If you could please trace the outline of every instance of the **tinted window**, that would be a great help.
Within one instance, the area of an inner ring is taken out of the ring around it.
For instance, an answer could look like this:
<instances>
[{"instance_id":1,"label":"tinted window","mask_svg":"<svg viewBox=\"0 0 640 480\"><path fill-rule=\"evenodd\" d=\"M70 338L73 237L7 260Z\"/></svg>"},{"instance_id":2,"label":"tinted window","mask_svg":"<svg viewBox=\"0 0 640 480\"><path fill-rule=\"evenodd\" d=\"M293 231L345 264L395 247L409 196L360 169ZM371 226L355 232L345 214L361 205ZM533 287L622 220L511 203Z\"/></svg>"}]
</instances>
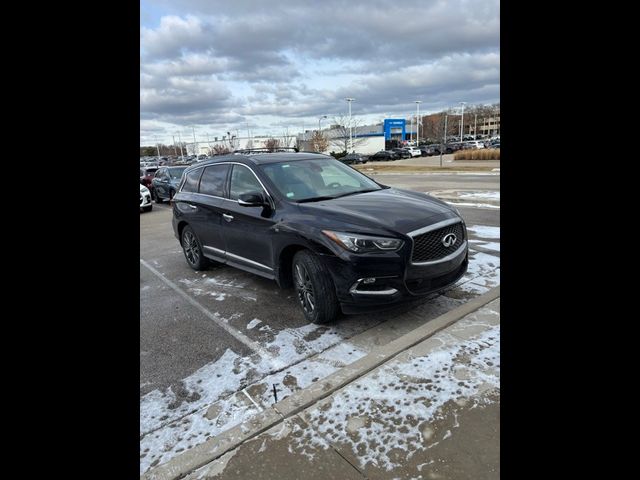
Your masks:
<instances>
[{"instance_id":1,"label":"tinted window","mask_svg":"<svg viewBox=\"0 0 640 480\"><path fill-rule=\"evenodd\" d=\"M234 165L231 178L231 187L230 198L234 200L238 199L240 194L255 192L263 192L264 190L255 176L248 168L238 165Z\"/></svg>"},{"instance_id":2,"label":"tinted window","mask_svg":"<svg viewBox=\"0 0 640 480\"><path fill-rule=\"evenodd\" d=\"M171 168L167 169L169 174L172 179L180 179L184 171L187 167L173 167L175 168Z\"/></svg>"},{"instance_id":3,"label":"tinted window","mask_svg":"<svg viewBox=\"0 0 640 480\"><path fill-rule=\"evenodd\" d=\"M338 161L331 159L311 159L285 163L286 162L266 164L261 167L282 195L291 200L298 201L317 197L343 195L355 193L366 190L380 190L380 186L362 174Z\"/></svg>"},{"instance_id":4,"label":"tinted window","mask_svg":"<svg viewBox=\"0 0 640 480\"><path fill-rule=\"evenodd\" d=\"M219 197L223 197L225 183L229 167L229 165L214 165L205 168L200 183L200 193Z\"/></svg>"},{"instance_id":5,"label":"tinted window","mask_svg":"<svg viewBox=\"0 0 640 480\"><path fill-rule=\"evenodd\" d=\"M198 183L200 176L202 172L201 168L196 170L192 171L187 174L181 191L186 192L198 192Z\"/></svg>"}]
</instances>

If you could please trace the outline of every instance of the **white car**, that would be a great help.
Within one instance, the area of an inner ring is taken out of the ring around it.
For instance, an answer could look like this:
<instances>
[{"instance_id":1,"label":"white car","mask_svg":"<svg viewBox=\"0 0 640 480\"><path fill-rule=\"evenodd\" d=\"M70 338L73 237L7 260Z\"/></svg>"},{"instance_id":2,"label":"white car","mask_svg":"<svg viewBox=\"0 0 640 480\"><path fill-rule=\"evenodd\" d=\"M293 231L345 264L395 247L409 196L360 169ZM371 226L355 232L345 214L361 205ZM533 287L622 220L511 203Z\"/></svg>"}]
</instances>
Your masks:
<instances>
[{"instance_id":1,"label":"white car","mask_svg":"<svg viewBox=\"0 0 640 480\"><path fill-rule=\"evenodd\" d=\"M406 147L406 150L409 151L412 157L418 157L422 156L422 153L419 147L413 147L409 146L411 147Z\"/></svg>"},{"instance_id":2,"label":"white car","mask_svg":"<svg viewBox=\"0 0 640 480\"><path fill-rule=\"evenodd\" d=\"M140 183L140 210L147 212L152 211L151 194L148 188Z\"/></svg>"}]
</instances>

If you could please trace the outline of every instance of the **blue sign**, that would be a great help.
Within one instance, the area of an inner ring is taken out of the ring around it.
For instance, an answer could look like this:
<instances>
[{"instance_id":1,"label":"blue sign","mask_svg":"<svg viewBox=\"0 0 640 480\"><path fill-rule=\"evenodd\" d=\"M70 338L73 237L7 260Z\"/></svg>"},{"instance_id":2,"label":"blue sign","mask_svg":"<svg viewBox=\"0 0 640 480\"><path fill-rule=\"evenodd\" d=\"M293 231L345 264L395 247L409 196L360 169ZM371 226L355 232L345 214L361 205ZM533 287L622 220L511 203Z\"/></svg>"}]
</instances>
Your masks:
<instances>
[{"instance_id":1,"label":"blue sign","mask_svg":"<svg viewBox=\"0 0 640 480\"><path fill-rule=\"evenodd\" d=\"M401 129L401 135L400 139L404 140L406 136L406 119L384 119L384 134L385 140L390 140L392 134L399 134Z\"/></svg>"}]
</instances>

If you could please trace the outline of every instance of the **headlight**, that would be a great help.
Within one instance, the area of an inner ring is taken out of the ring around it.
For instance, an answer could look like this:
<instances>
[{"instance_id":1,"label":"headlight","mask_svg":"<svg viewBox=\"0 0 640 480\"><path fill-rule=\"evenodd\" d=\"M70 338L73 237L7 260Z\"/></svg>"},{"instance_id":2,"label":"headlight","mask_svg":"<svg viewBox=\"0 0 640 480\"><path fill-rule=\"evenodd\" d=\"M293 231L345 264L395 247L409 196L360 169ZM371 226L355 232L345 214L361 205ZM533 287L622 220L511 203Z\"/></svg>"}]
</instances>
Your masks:
<instances>
[{"instance_id":1,"label":"headlight","mask_svg":"<svg viewBox=\"0 0 640 480\"><path fill-rule=\"evenodd\" d=\"M145 187L143 188L139 191L143 194L149 193L149 190Z\"/></svg>"},{"instance_id":2,"label":"headlight","mask_svg":"<svg viewBox=\"0 0 640 480\"><path fill-rule=\"evenodd\" d=\"M352 252L361 253L379 251L394 251L399 249L404 245L404 240L384 237L380 237L323 230L322 232L328 237L342 247Z\"/></svg>"}]
</instances>

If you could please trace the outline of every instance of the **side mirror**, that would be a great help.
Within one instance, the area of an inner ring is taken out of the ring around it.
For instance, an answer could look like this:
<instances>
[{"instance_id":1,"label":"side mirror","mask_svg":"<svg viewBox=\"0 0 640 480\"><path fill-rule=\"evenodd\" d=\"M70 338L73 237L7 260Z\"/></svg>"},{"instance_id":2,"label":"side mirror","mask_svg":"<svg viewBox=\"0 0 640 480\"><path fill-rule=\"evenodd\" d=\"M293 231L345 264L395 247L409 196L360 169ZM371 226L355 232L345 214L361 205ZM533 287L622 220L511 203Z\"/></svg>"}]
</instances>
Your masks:
<instances>
[{"instance_id":1,"label":"side mirror","mask_svg":"<svg viewBox=\"0 0 640 480\"><path fill-rule=\"evenodd\" d=\"M247 193L241 194L239 196L238 203L240 206L249 207L264 207L269 205L264 196L262 192L251 192Z\"/></svg>"}]
</instances>

